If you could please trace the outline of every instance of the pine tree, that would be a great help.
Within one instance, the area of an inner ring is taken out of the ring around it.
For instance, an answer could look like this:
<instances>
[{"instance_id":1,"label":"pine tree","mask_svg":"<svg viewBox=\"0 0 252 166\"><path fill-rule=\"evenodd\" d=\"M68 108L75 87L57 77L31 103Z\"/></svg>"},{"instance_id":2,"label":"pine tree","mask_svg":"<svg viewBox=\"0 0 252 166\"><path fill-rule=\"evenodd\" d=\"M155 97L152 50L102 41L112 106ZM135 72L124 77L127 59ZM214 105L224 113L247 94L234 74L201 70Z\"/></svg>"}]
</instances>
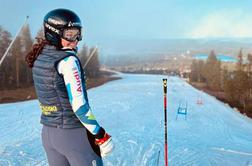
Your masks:
<instances>
[{"instance_id":1,"label":"pine tree","mask_svg":"<svg viewBox=\"0 0 252 166\"><path fill-rule=\"evenodd\" d=\"M234 75L233 73L228 73L226 70L224 73L224 83L223 87L226 97L226 98L229 102L233 104L237 104L237 97L235 88Z\"/></svg>"},{"instance_id":2,"label":"pine tree","mask_svg":"<svg viewBox=\"0 0 252 166\"><path fill-rule=\"evenodd\" d=\"M252 59L252 54L248 54L247 58L249 62L248 66L248 70L249 84L249 99L251 102L252 104L252 77L251 73Z\"/></svg>"},{"instance_id":3,"label":"pine tree","mask_svg":"<svg viewBox=\"0 0 252 166\"><path fill-rule=\"evenodd\" d=\"M252 54L248 54L247 57L249 63L248 64L248 73L252 72L251 71L252 61Z\"/></svg>"},{"instance_id":4,"label":"pine tree","mask_svg":"<svg viewBox=\"0 0 252 166\"><path fill-rule=\"evenodd\" d=\"M246 111L251 105L250 97L251 95L251 81L249 75L249 73L244 71L243 65L243 61L242 48L239 52L238 57L239 59L237 63L237 70L234 72L230 73L226 73L224 76L224 90L227 98L231 103L231 104L236 106L239 107L243 107L243 110Z\"/></svg>"},{"instance_id":5,"label":"pine tree","mask_svg":"<svg viewBox=\"0 0 252 166\"><path fill-rule=\"evenodd\" d=\"M243 58L242 49L240 49L238 56L237 70L239 70L237 71L243 70Z\"/></svg>"},{"instance_id":6,"label":"pine tree","mask_svg":"<svg viewBox=\"0 0 252 166\"><path fill-rule=\"evenodd\" d=\"M198 81L201 82L205 82L205 78L203 74L204 64L205 66L204 61L200 60L199 62L198 60L198 71L199 69L198 75L199 73L198 77Z\"/></svg>"},{"instance_id":7,"label":"pine tree","mask_svg":"<svg viewBox=\"0 0 252 166\"><path fill-rule=\"evenodd\" d=\"M197 82L198 80L198 69L197 60L193 60L191 66L190 81L193 82Z\"/></svg>"},{"instance_id":8,"label":"pine tree","mask_svg":"<svg viewBox=\"0 0 252 166\"><path fill-rule=\"evenodd\" d=\"M249 97L249 80L248 76L246 72L242 70L237 70L239 71L236 71L234 76L234 80L233 82L235 86L235 90L237 98L236 98L239 104L245 109L246 107L247 102L246 102Z\"/></svg>"},{"instance_id":9,"label":"pine tree","mask_svg":"<svg viewBox=\"0 0 252 166\"><path fill-rule=\"evenodd\" d=\"M207 60L205 66L204 64L204 69L203 73L206 80L207 85L210 89L219 91L220 89L221 91L221 68L220 63L217 59L215 54L213 50L212 50Z\"/></svg>"}]
</instances>

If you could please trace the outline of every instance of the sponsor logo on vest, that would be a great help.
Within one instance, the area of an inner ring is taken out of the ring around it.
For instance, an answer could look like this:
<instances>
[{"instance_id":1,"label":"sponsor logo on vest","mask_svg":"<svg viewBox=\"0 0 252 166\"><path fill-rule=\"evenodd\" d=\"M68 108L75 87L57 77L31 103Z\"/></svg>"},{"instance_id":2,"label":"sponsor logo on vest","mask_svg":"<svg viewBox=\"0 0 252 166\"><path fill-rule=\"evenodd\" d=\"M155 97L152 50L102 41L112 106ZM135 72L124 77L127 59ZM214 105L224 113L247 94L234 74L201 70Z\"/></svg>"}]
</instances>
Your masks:
<instances>
[{"instance_id":1,"label":"sponsor logo on vest","mask_svg":"<svg viewBox=\"0 0 252 166\"><path fill-rule=\"evenodd\" d=\"M77 90L78 92L82 92L81 85L80 74L79 76L78 70L75 70L74 72L74 76L77 82L77 88L78 86Z\"/></svg>"},{"instance_id":2,"label":"sponsor logo on vest","mask_svg":"<svg viewBox=\"0 0 252 166\"><path fill-rule=\"evenodd\" d=\"M92 162L92 166L97 166L96 161L97 160L93 160Z\"/></svg>"},{"instance_id":3,"label":"sponsor logo on vest","mask_svg":"<svg viewBox=\"0 0 252 166\"><path fill-rule=\"evenodd\" d=\"M45 115L49 115L53 112L56 112L57 111L57 107L55 106L44 105L40 103L40 108L43 114Z\"/></svg>"}]
</instances>

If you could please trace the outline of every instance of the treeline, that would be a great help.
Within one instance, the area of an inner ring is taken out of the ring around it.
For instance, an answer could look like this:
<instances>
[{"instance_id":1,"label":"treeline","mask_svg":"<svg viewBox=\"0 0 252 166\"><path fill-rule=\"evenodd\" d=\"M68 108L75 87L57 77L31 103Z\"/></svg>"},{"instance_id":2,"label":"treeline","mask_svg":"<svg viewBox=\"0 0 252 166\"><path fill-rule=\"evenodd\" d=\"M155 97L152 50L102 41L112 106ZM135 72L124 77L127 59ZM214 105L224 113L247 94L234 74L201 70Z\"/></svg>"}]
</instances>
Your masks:
<instances>
[{"instance_id":1,"label":"treeline","mask_svg":"<svg viewBox=\"0 0 252 166\"><path fill-rule=\"evenodd\" d=\"M0 90L7 90L20 88L24 88L28 87L33 86L32 73L31 69L28 66L25 61L25 57L27 53L31 50L33 43L36 42L31 35L30 29L28 24L25 24L22 28L21 32L15 40L13 44L3 62L0 68ZM96 49L91 59L84 69L87 77L90 78L94 78L99 76L99 70L100 66L99 59L99 53L98 49ZM12 41L12 37L11 33L6 30L0 25L0 59L2 58L5 52ZM96 48L94 47L89 48L87 45L84 45L78 55L83 66L90 55L90 53ZM40 29L35 37L43 37L43 29Z\"/></svg>"},{"instance_id":2,"label":"treeline","mask_svg":"<svg viewBox=\"0 0 252 166\"><path fill-rule=\"evenodd\" d=\"M78 54L78 56L82 64L83 70L84 68L85 73L88 78L94 78L99 77L100 73L100 68L99 55L99 51L96 47L92 47L90 48L86 45L84 44L82 48ZM86 64L87 60L89 59L89 56L92 56L88 63L88 64ZM90 54L94 53L93 54L93 55ZM85 64L87 65L85 66L84 66Z\"/></svg>"},{"instance_id":3,"label":"treeline","mask_svg":"<svg viewBox=\"0 0 252 166\"><path fill-rule=\"evenodd\" d=\"M198 60L193 60L191 67L190 82L198 82L205 83L208 90L215 92L217 98L223 100L231 105L231 106L239 108L240 111L247 114L252 115L252 74L251 70L252 60L252 55L250 54L247 55L247 61L248 62L244 63L242 50L240 50L238 57L238 61L235 65L235 70L229 70L221 65L223 62L218 61L214 52L212 50L206 61Z\"/></svg>"},{"instance_id":4,"label":"treeline","mask_svg":"<svg viewBox=\"0 0 252 166\"><path fill-rule=\"evenodd\" d=\"M31 71L28 67L25 62L25 56L31 48L33 43L33 42L28 24L27 24L23 26L23 27L20 34L16 39L3 62L1 66L0 67L0 89L12 89L30 86L32 83L32 78ZM11 42L12 38L11 34L0 26L0 57L1 59L6 50Z\"/></svg>"}]
</instances>

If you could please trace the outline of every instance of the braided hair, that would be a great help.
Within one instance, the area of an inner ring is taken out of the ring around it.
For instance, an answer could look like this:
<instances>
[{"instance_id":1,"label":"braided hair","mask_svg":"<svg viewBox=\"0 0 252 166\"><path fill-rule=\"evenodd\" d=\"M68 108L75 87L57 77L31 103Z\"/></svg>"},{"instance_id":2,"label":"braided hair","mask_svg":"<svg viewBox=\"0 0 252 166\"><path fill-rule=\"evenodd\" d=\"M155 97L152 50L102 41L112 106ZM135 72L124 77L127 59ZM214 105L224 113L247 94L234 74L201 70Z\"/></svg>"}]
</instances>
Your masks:
<instances>
[{"instance_id":1,"label":"braided hair","mask_svg":"<svg viewBox=\"0 0 252 166\"><path fill-rule=\"evenodd\" d=\"M35 43L32 47L31 51L26 55L25 60L29 67L32 68L35 61L40 54L45 45L49 44L50 43L46 40L42 38L35 38L37 39L37 43Z\"/></svg>"}]
</instances>

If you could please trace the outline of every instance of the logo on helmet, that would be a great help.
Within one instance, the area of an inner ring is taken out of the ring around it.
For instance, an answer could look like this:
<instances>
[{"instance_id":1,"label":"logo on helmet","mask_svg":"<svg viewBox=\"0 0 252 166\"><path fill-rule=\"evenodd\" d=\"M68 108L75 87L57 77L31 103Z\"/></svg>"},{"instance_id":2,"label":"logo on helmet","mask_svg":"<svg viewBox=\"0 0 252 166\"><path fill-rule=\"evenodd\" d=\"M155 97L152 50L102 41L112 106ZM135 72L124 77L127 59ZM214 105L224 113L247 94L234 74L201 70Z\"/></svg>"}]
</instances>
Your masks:
<instances>
[{"instance_id":1,"label":"logo on helmet","mask_svg":"<svg viewBox=\"0 0 252 166\"><path fill-rule=\"evenodd\" d=\"M81 26L81 24L76 22L71 22L71 20L68 24L68 27Z\"/></svg>"},{"instance_id":2,"label":"logo on helmet","mask_svg":"<svg viewBox=\"0 0 252 166\"><path fill-rule=\"evenodd\" d=\"M48 22L56 25L61 25L65 23L61 21L60 21L50 18L48 18Z\"/></svg>"},{"instance_id":3,"label":"logo on helmet","mask_svg":"<svg viewBox=\"0 0 252 166\"><path fill-rule=\"evenodd\" d=\"M60 34L59 30L55 28L47 23L45 23L45 27L54 32L58 34Z\"/></svg>"}]
</instances>

